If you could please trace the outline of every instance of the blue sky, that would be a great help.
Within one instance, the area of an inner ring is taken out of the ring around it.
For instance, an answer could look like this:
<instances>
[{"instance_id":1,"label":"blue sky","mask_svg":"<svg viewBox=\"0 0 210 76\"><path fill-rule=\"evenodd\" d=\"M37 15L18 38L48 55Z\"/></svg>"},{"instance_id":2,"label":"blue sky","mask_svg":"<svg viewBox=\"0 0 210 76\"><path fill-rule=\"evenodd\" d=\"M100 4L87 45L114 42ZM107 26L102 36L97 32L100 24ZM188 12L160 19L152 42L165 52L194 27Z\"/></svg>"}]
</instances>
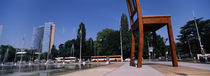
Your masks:
<instances>
[{"instance_id":1,"label":"blue sky","mask_svg":"<svg viewBox=\"0 0 210 76\"><path fill-rule=\"evenodd\" d=\"M1 40L1 44L8 44L13 45L16 47L22 47L22 39L25 35L25 42L24 47L29 48L31 43L33 28L34 27L42 25L46 22L53 22L56 24L55 41L55 45L59 45L59 44L71 39L76 38L76 33L79 23L84 22L86 29L87 34L86 35L87 38L91 37L95 39L97 35L97 32L101 31L102 29L109 28L117 30L119 29L121 15L124 13L128 15L128 11L126 3L126 0L0 0L0 25L3 25L3 32ZM209 6L210 0L141 0L142 12L144 16L155 15L172 15L172 22L174 37L177 38L176 36L179 35L180 28L189 20L193 19L192 15L192 11L195 11L197 17L204 17L204 19L210 19L210 14L209 16L210 10L209 11L210 4ZM165 27L156 32L166 38L168 37L166 27Z\"/></svg>"}]
</instances>

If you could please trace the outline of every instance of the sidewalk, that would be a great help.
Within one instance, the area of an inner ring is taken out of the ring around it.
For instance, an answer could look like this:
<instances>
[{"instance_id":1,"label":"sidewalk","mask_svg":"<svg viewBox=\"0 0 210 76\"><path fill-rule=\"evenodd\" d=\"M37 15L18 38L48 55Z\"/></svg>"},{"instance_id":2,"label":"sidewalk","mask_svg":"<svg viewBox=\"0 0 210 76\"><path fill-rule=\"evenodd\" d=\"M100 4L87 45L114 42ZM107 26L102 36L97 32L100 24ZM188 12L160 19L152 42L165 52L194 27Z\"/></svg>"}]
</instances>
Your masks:
<instances>
[{"instance_id":1,"label":"sidewalk","mask_svg":"<svg viewBox=\"0 0 210 76\"><path fill-rule=\"evenodd\" d=\"M172 67L172 66L171 62L147 62L147 64L153 64L149 66L164 74L170 76L210 76L210 65L208 64L191 63L180 62L178 63L179 65L179 67Z\"/></svg>"},{"instance_id":2,"label":"sidewalk","mask_svg":"<svg viewBox=\"0 0 210 76\"><path fill-rule=\"evenodd\" d=\"M98 67L84 70L74 72L65 74L63 75L59 75L62 76L105 76L103 75L107 74L112 71L122 66L124 64L109 64L109 65Z\"/></svg>"},{"instance_id":3,"label":"sidewalk","mask_svg":"<svg viewBox=\"0 0 210 76\"><path fill-rule=\"evenodd\" d=\"M182 62L178 62L178 65L181 66L189 67L194 68L206 70L210 70L210 65L208 64L194 63ZM170 62L146 62L146 65L148 63L155 64L159 64L168 65L172 65L172 63Z\"/></svg>"},{"instance_id":4,"label":"sidewalk","mask_svg":"<svg viewBox=\"0 0 210 76\"><path fill-rule=\"evenodd\" d=\"M109 65L93 68L85 70L78 71L62 75L60 76L209 76L210 74L210 65L208 64L189 63L181 62L177 63L179 64L179 67L172 67L172 63L170 62L161 62L155 61L157 62L144 62L142 66L142 68L131 67L128 62L120 63L122 62L117 63L113 63Z\"/></svg>"},{"instance_id":5,"label":"sidewalk","mask_svg":"<svg viewBox=\"0 0 210 76\"><path fill-rule=\"evenodd\" d=\"M142 68L138 68L129 66L128 62L127 64L126 62L124 65L120 67L115 70L114 70L111 72L103 76L165 76L165 75L156 70L152 68L148 65L143 65Z\"/></svg>"},{"instance_id":6,"label":"sidewalk","mask_svg":"<svg viewBox=\"0 0 210 76\"><path fill-rule=\"evenodd\" d=\"M115 63L113 64L112 64L105 66L95 68L79 71L77 71L75 72L62 75L60 76L165 76L165 75L152 68L147 65L143 65L143 67L142 68L138 68L129 66L129 63Z\"/></svg>"}]
</instances>

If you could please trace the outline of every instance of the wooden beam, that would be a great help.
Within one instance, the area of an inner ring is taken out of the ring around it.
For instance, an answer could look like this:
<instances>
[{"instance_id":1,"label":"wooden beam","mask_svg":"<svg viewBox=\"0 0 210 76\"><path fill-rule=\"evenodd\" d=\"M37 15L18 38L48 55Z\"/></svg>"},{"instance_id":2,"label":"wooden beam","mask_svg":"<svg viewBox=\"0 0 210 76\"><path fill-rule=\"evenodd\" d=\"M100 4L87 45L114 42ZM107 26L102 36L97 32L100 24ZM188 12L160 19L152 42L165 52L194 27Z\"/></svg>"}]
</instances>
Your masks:
<instances>
[{"instance_id":1,"label":"wooden beam","mask_svg":"<svg viewBox=\"0 0 210 76\"><path fill-rule=\"evenodd\" d=\"M137 9L133 9L135 10L131 13L131 17L133 18L137 11Z\"/></svg>"},{"instance_id":2,"label":"wooden beam","mask_svg":"<svg viewBox=\"0 0 210 76\"><path fill-rule=\"evenodd\" d=\"M133 66L133 61L135 50L135 45L134 32L131 26L131 40L132 38L131 47L131 55L130 60L131 58L130 62L130 66ZM131 16L132 11L131 6L131 1L129 0L127 0L128 9L129 11L130 25L134 24L133 23L133 18Z\"/></svg>"},{"instance_id":3,"label":"wooden beam","mask_svg":"<svg viewBox=\"0 0 210 76\"><path fill-rule=\"evenodd\" d=\"M144 16L142 17L143 21L143 24L167 24L170 17L169 15L166 15L162 16ZM139 20L138 19L134 22L134 24L130 26L136 26L137 25Z\"/></svg>"},{"instance_id":4,"label":"wooden beam","mask_svg":"<svg viewBox=\"0 0 210 76\"><path fill-rule=\"evenodd\" d=\"M132 7L131 0L127 0L127 5L129 13L130 18L132 14L131 14L133 11Z\"/></svg>"},{"instance_id":5,"label":"wooden beam","mask_svg":"<svg viewBox=\"0 0 210 76\"><path fill-rule=\"evenodd\" d=\"M155 31L166 25L167 25L168 30L168 34L169 38L170 46L172 53L172 62L174 67L176 67L178 66L176 54L175 44L173 36L171 21L171 17L170 15L156 16L142 16L141 8L139 0L127 0L128 10L129 10L129 14L131 29L131 40L132 38L131 47L131 57L130 66L132 66L133 65L135 49L135 45L134 32L135 30L139 30L139 47L138 58L138 62L137 67L140 68L142 67L142 59L143 51L144 31L148 31L153 32L153 39L154 45L157 45L156 40L156 35ZM134 22L133 18L135 14L137 14L137 18L135 22Z\"/></svg>"},{"instance_id":6,"label":"wooden beam","mask_svg":"<svg viewBox=\"0 0 210 76\"><path fill-rule=\"evenodd\" d=\"M133 18L137 11L136 4L134 0L132 0L132 7L133 11L131 13L131 17Z\"/></svg>"},{"instance_id":7,"label":"wooden beam","mask_svg":"<svg viewBox=\"0 0 210 76\"><path fill-rule=\"evenodd\" d=\"M136 4L134 0L132 0L134 10L135 8L136 10Z\"/></svg>"},{"instance_id":8,"label":"wooden beam","mask_svg":"<svg viewBox=\"0 0 210 76\"><path fill-rule=\"evenodd\" d=\"M143 23L144 29L145 32L150 32L155 31L166 25L167 25L168 22L165 21L164 23L158 23L158 22L154 24L155 23L148 24L150 23L144 24ZM139 22L138 24L138 18L133 24L132 26L131 24L131 28L135 31L138 30L139 27L138 26ZM144 22L144 19L143 20ZM167 21L168 21L168 20L167 19Z\"/></svg>"},{"instance_id":9,"label":"wooden beam","mask_svg":"<svg viewBox=\"0 0 210 76\"><path fill-rule=\"evenodd\" d=\"M131 30L131 41L132 39L131 44L131 53L130 62L130 66L134 66L133 63L133 62L135 58L134 54L135 52L135 42L134 31Z\"/></svg>"},{"instance_id":10,"label":"wooden beam","mask_svg":"<svg viewBox=\"0 0 210 76\"><path fill-rule=\"evenodd\" d=\"M159 24L163 23L161 24L168 23L168 18L164 17L163 18L157 17L143 17L143 24Z\"/></svg>"},{"instance_id":11,"label":"wooden beam","mask_svg":"<svg viewBox=\"0 0 210 76\"><path fill-rule=\"evenodd\" d=\"M170 18L172 16L170 15L158 15L154 16L143 16L143 18Z\"/></svg>"},{"instance_id":12,"label":"wooden beam","mask_svg":"<svg viewBox=\"0 0 210 76\"><path fill-rule=\"evenodd\" d=\"M144 35L143 26L143 22L141 9L140 2L139 0L136 0L137 11L138 19L139 25L138 23L139 27L139 50L138 59L137 68L141 68L142 66L142 62L143 48Z\"/></svg>"},{"instance_id":13,"label":"wooden beam","mask_svg":"<svg viewBox=\"0 0 210 76\"><path fill-rule=\"evenodd\" d=\"M170 45L172 56L172 63L174 67L178 67L178 65L176 53L175 44L173 34L171 22L171 20L169 17L168 25L167 26L169 39Z\"/></svg>"}]
</instances>

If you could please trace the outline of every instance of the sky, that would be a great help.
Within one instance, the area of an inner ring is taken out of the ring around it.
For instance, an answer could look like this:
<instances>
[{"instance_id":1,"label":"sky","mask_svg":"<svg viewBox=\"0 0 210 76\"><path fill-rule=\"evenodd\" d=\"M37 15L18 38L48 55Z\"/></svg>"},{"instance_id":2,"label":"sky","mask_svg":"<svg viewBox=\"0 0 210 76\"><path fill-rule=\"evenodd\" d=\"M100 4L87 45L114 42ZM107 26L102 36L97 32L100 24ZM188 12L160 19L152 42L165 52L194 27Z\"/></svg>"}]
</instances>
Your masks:
<instances>
[{"instance_id":1,"label":"sky","mask_svg":"<svg viewBox=\"0 0 210 76\"><path fill-rule=\"evenodd\" d=\"M7 44L12 45L15 47L22 47L29 48L31 47L32 39L33 28L39 26L43 25L47 22L54 22L56 26L55 31L55 45L57 46L65 41L70 40L76 37L77 30L80 23L83 22L86 28L86 37L87 39L91 37L95 40L97 35L97 32L101 31L106 28L110 28L115 30L119 30L120 20L122 13L125 13L128 17L128 9L126 4L126 0L0 0L0 23L3 27L2 35L0 39L0 44ZM175 38L175 42L178 42L177 35L179 35L180 27L185 26L186 22L193 19L192 12L194 10L196 17L203 17L205 21L206 19L210 19L210 14L209 6L210 0L140 0L142 11L143 16L162 15L172 15L172 23L173 33ZM168 38L167 31L166 27L164 27L158 31L157 30L157 34L159 34L165 38ZM22 39L22 38L24 38L24 44Z\"/></svg>"}]
</instances>

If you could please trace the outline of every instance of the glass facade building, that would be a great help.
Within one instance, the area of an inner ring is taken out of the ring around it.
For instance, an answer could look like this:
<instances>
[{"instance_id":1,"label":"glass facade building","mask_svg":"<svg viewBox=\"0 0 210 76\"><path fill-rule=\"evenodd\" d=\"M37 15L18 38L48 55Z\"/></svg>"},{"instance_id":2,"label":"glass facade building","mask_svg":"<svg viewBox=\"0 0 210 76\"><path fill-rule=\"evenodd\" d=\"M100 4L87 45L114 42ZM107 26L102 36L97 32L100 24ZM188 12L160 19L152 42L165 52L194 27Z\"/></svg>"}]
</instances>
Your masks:
<instances>
[{"instance_id":1,"label":"glass facade building","mask_svg":"<svg viewBox=\"0 0 210 76\"><path fill-rule=\"evenodd\" d=\"M50 51L54 43L54 36L55 28L55 24L51 22L47 22L49 23L45 23L45 25L34 28L32 40L32 49L38 50L38 51L42 52L46 52Z\"/></svg>"}]
</instances>

